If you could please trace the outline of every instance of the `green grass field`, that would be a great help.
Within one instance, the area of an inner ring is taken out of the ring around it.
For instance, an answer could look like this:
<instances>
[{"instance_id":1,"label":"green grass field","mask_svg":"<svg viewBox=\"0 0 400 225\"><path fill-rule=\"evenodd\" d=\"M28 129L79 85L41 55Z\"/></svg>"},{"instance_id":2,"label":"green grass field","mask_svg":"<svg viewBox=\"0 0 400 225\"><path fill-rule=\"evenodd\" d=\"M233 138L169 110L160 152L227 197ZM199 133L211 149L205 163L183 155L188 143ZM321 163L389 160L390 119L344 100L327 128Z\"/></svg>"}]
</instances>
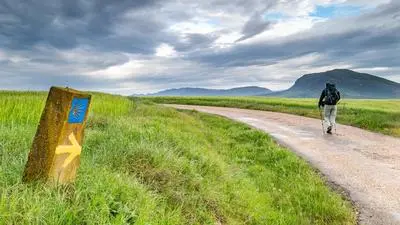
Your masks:
<instances>
[{"instance_id":1,"label":"green grass field","mask_svg":"<svg viewBox=\"0 0 400 225\"><path fill-rule=\"evenodd\" d=\"M400 99L384 100L365 100L345 99L338 104L338 122L344 124L353 126L393 136L400 137ZM282 98L258 97L145 97L146 100L158 103L201 105L229 107L273 111L293 114L315 118L321 118L317 106L318 99L304 99Z\"/></svg>"},{"instance_id":2,"label":"green grass field","mask_svg":"<svg viewBox=\"0 0 400 225\"><path fill-rule=\"evenodd\" d=\"M46 93L22 92L0 92L0 224L188 224L355 224L355 214L350 203L329 188L312 168L289 151L276 145L268 135L244 125L219 117L188 111L180 111L118 96L95 94L87 126L78 176L75 185L64 187L50 187L39 183L27 184L21 183L21 177L46 98Z\"/></svg>"}]
</instances>

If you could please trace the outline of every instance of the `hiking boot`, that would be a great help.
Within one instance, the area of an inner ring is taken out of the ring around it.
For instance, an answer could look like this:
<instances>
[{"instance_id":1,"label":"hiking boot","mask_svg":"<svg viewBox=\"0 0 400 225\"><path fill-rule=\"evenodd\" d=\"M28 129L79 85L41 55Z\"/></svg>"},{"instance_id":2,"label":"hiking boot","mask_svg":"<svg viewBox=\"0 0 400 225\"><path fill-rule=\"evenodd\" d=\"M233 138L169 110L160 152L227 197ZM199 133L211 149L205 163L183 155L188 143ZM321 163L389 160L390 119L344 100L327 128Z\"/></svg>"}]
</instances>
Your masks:
<instances>
[{"instance_id":1,"label":"hiking boot","mask_svg":"<svg viewBox=\"0 0 400 225\"><path fill-rule=\"evenodd\" d=\"M332 134L332 126L329 126L327 129L327 133L330 134Z\"/></svg>"}]
</instances>

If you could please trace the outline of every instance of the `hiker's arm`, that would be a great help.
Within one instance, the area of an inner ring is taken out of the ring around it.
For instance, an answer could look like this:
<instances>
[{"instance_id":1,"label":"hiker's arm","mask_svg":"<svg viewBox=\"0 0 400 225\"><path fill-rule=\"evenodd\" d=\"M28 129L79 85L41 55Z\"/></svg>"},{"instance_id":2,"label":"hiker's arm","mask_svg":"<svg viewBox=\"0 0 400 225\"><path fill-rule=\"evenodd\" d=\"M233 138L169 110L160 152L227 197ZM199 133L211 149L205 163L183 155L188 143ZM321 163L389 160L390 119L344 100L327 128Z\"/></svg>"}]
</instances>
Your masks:
<instances>
[{"instance_id":1,"label":"hiker's arm","mask_svg":"<svg viewBox=\"0 0 400 225\"><path fill-rule=\"evenodd\" d=\"M320 97L318 105L319 108L322 104L322 102L326 95L325 90L323 90Z\"/></svg>"}]
</instances>

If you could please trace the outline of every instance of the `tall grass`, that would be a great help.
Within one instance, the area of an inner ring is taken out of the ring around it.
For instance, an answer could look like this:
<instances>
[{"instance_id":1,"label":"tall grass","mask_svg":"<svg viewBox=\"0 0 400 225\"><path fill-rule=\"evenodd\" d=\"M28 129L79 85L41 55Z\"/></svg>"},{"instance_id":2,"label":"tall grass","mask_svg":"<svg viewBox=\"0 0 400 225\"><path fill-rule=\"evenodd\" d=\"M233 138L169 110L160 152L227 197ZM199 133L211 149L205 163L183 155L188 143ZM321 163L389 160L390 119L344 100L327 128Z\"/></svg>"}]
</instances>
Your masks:
<instances>
[{"instance_id":1,"label":"tall grass","mask_svg":"<svg viewBox=\"0 0 400 225\"><path fill-rule=\"evenodd\" d=\"M46 94L39 92L16 92L2 91L0 94L0 125L16 125L37 123L38 122L45 103Z\"/></svg>"},{"instance_id":2,"label":"tall grass","mask_svg":"<svg viewBox=\"0 0 400 225\"><path fill-rule=\"evenodd\" d=\"M5 126L10 125L15 126L35 124L39 122L41 114L46 102L47 93L43 92L22 92L0 91L0 126ZM91 105L90 116L96 115L97 116L104 116L112 118L127 115L133 108L133 102L122 96L118 96L106 94L98 94L94 93Z\"/></svg>"},{"instance_id":3,"label":"tall grass","mask_svg":"<svg viewBox=\"0 0 400 225\"><path fill-rule=\"evenodd\" d=\"M215 106L262 110L287 113L316 118L321 118L317 107L318 99L305 99L259 97L146 97L144 99L158 103L181 104ZM338 122L349 125L393 136L400 137L400 99L380 100L369 100L343 99L338 106Z\"/></svg>"},{"instance_id":4,"label":"tall grass","mask_svg":"<svg viewBox=\"0 0 400 225\"><path fill-rule=\"evenodd\" d=\"M0 224L355 224L355 216L350 203L328 188L315 171L289 151L276 145L268 135L244 125L222 118L189 111L180 111L140 102L134 102L122 97L98 94L94 94L91 112L87 126L81 158L81 165L75 185L53 188L39 183L27 184L21 183L21 177L41 111L30 110L19 105L29 103L31 109L43 107L46 94L25 94L18 93L16 98L12 99L12 93L0 93L1 105L0 112L2 124L0 131ZM6 105L3 96L11 98ZM4 111L11 112L15 113L10 116Z\"/></svg>"}]
</instances>

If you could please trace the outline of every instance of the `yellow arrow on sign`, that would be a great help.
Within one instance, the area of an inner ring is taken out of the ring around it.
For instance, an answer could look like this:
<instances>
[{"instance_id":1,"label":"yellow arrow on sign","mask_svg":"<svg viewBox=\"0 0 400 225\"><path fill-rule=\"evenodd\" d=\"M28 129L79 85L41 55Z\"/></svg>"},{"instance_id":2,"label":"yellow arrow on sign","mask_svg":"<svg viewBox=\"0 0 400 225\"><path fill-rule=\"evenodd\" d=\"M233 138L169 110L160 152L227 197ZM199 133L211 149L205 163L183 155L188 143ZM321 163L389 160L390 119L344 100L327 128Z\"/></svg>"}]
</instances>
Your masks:
<instances>
[{"instance_id":1,"label":"yellow arrow on sign","mask_svg":"<svg viewBox=\"0 0 400 225\"><path fill-rule=\"evenodd\" d=\"M68 137L68 138L72 145L60 145L56 148L56 152L54 152L58 155L59 154L71 153L69 155L64 162L62 167L64 168L70 164L74 158L80 155L81 153L81 147L77 141L73 133L71 133Z\"/></svg>"}]
</instances>

